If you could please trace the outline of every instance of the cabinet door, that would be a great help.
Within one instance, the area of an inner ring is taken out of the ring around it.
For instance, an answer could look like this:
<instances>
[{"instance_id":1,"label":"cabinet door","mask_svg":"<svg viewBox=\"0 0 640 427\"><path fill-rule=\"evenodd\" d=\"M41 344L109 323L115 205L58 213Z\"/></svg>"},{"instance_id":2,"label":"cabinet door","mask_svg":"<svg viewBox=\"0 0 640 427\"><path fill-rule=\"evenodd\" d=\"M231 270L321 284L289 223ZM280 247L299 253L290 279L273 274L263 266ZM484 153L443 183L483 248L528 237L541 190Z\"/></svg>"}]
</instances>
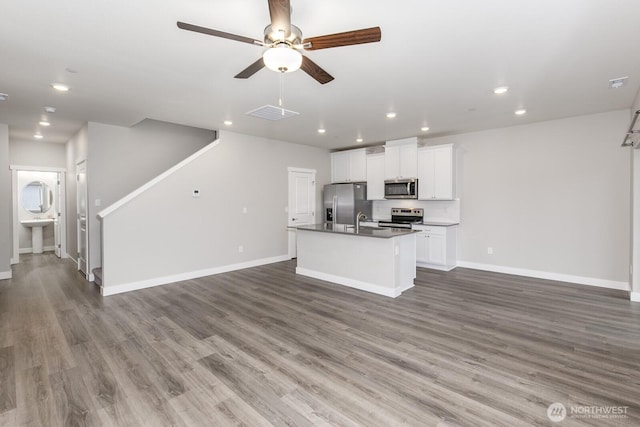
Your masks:
<instances>
[{"instance_id":1,"label":"cabinet door","mask_svg":"<svg viewBox=\"0 0 640 427\"><path fill-rule=\"evenodd\" d=\"M340 183L349 181L350 171L350 156L348 152L339 152L331 154L332 166L332 183Z\"/></svg>"},{"instance_id":2,"label":"cabinet door","mask_svg":"<svg viewBox=\"0 0 640 427\"><path fill-rule=\"evenodd\" d=\"M417 144L408 144L406 145L401 145L399 152L399 169L400 177L405 178L417 178Z\"/></svg>"},{"instance_id":3,"label":"cabinet door","mask_svg":"<svg viewBox=\"0 0 640 427\"><path fill-rule=\"evenodd\" d=\"M385 147L385 179L396 179L400 177L400 146L394 146L390 147Z\"/></svg>"},{"instance_id":4,"label":"cabinet door","mask_svg":"<svg viewBox=\"0 0 640 427\"><path fill-rule=\"evenodd\" d=\"M352 182L363 182L367 180L367 171L366 167L367 161L366 154L366 150L362 149L355 150L349 151L349 164L350 168L349 179Z\"/></svg>"},{"instance_id":5,"label":"cabinet door","mask_svg":"<svg viewBox=\"0 0 640 427\"><path fill-rule=\"evenodd\" d=\"M433 194L435 199L453 199L453 151L451 146L434 149L434 184Z\"/></svg>"},{"instance_id":6,"label":"cabinet door","mask_svg":"<svg viewBox=\"0 0 640 427\"><path fill-rule=\"evenodd\" d=\"M446 265L446 235L440 235L430 234L428 237L428 260L427 262L431 264L442 265Z\"/></svg>"},{"instance_id":7,"label":"cabinet door","mask_svg":"<svg viewBox=\"0 0 640 427\"><path fill-rule=\"evenodd\" d=\"M416 233L416 261L419 262L425 263L429 262L429 257L428 253L429 249L428 244L428 233L424 232Z\"/></svg>"},{"instance_id":8,"label":"cabinet door","mask_svg":"<svg viewBox=\"0 0 640 427\"><path fill-rule=\"evenodd\" d=\"M423 200L433 199L435 195L435 190L436 186L434 180L435 175L434 171L435 167L435 154L433 149L420 149L418 153L418 199Z\"/></svg>"},{"instance_id":9,"label":"cabinet door","mask_svg":"<svg viewBox=\"0 0 640 427\"><path fill-rule=\"evenodd\" d=\"M384 152L379 154L374 154L367 156L366 163L367 172L366 176L367 184L367 200L384 200L384 190L385 168L385 156Z\"/></svg>"}]
</instances>

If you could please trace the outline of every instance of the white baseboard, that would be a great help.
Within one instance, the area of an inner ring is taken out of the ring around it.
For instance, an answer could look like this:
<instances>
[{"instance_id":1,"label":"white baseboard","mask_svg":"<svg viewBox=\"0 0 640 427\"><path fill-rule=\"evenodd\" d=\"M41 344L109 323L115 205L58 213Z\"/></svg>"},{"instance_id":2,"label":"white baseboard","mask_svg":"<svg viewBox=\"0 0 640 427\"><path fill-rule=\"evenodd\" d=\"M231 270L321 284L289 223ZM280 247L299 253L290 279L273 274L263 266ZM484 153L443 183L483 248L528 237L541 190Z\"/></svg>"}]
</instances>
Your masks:
<instances>
[{"instance_id":1,"label":"white baseboard","mask_svg":"<svg viewBox=\"0 0 640 427\"><path fill-rule=\"evenodd\" d=\"M443 271L450 271L457 267L455 266L448 266L436 265L419 262L417 262L416 265L417 267L424 268L433 269Z\"/></svg>"},{"instance_id":2,"label":"white baseboard","mask_svg":"<svg viewBox=\"0 0 640 427\"><path fill-rule=\"evenodd\" d=\"M629 287L627 282L607 280L605 279L593 278L541 271L502 266L469 262L465 261L457 261L457 266L460 267L488 271L516 275L572 283L606 288L620 290L628 291Z\"/></svg>"},{"instance_id":3,"label":"white baseboard","mask_svg":"<svg viewBox=\"0 0 640 427\"><path fill-rule=\"evenodd\" d=\"M10 270L11 271L1 272L0 273L0 280L12 279L12 271Z\"/></svg>"},{"instance_id":4,"label":"white baseboard","mask_svg":"<svg viewBox=\"0 0 640 427\"><path fill-rule=\"evenodd\" d=\"M357 280L329 274L299 267L296 267L296 274L297 274L322 280L373 293L389 297L396 298L404 291L414 286L413 283L401 289L393 289Z\"/></svg>"},{"instance_id":5,"label":"white baseboard","mask_svg":"<svg viewBox=\"0 0 640 427\"><path fill-rule=\"evenodd\" d=\"M75 264L77 265L78 264L77 260L67 253L66 255L67 256L62 258L67 258Z\"/></svg>"},{"instance_id":6,"label":"white baseboard","mask_svg":"<svg viewBox=\"0 0 640 427\"><path fill-rule=\"evenodd\" d=\"M260 259L239 263L223 266L166 276L112 286L105 286L105 283L101 288L101 295L106 296L163 285L222 273L274 263L290 260L288 254L274 257Z\"/></svg>"},{"instance_id":7,"label":"white baseboard","mask_svg":"<svg viewBox=\"0 0 640 427\"><path fill-rule=\"evenodd\" d=\"M630 301L636 302L640 302L640 292L631 292L630 295Z\"/></svg>"},{"instance_id":8,"label":"white baseboard","mask_svg":"<svg viewBox=\"0 0 640 427\"><path fill-rule=\"evenodd\" d=\"M26 254L33 253L33 249L31 248L22 248L20 249L19 250L19 254ZM55 246L46 246L44 247L43 248L43 252L55 251Z\"/></svg>"}]
</instances>

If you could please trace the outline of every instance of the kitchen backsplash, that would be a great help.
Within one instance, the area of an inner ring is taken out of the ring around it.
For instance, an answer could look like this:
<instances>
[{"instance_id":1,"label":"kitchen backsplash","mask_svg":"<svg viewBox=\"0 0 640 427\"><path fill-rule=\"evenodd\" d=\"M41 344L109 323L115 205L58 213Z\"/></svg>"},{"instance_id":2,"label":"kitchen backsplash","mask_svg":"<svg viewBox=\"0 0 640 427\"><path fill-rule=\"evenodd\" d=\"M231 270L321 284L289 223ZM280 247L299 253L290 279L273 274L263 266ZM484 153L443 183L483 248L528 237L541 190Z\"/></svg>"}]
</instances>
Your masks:
<instances>
[{"instance_id":1,"label":"kitchen backsplash","mask_svg":"<svg viewBox=\"0 0 640 427\"><path fill-rule=\"evenodd\" d=\"M392 208L424 208L424 219L434 221L443 221L460 222L460 200L446 201L430 201L408 200L386 200L382 201L373 201L373 220L390 219Z\"/></svg>"}]
</instances>

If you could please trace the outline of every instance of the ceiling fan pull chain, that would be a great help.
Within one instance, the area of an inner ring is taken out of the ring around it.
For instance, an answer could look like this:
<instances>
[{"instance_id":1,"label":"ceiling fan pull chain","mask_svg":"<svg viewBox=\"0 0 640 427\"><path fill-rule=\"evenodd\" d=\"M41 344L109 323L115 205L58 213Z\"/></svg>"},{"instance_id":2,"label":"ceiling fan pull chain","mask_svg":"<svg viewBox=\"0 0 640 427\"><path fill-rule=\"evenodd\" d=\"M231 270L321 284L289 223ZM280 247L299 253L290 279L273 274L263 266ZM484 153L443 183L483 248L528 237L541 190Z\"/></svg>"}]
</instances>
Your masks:
<instances>
[{"instance_id":1,"label":"ceiling fan pull chain","mask_svg":"<svg viewBox=\"0 0 640 427\"><path fill-rule=\"evenodd\" d=\"M279 84L279 105L281 108L281 113L283 117L285 114L285 110L283 105L284 103L284 76L285 72L283 70L281 73L280 71Z\"/></svg>"}]
</instances>

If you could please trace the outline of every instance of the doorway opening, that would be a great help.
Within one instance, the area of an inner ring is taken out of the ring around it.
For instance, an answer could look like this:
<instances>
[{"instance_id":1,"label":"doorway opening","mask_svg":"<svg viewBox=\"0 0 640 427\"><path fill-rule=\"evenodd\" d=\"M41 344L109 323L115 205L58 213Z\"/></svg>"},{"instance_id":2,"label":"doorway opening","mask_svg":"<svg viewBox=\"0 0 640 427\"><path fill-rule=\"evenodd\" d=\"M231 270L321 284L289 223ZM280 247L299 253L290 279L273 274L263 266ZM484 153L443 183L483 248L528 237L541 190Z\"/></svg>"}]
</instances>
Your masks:
<instances>
[{"instance_id":1,"label":"doorway opening","mask_svg":"<svg viewBox=\"0 0 640 427\"><path fill-rule=\"evenodd\" d=\"M22 166L11 166L12 178L12 253L11 264L19 264L20 254L52 252L59 258L67 258L66 248L65 183L65 169L55 168L45 168Z\"/></svg>"},{"instance_id":2,"label":"doorway opening","mask_svg":"<svg viewBox=\"0 0 640 427\"><path fill-rule=\"evenodd\" d=\"M305 225L315 224L316 220L315 216L316 206L316 170L288 167L288 222L287 226L288 234L288 254L290 258L296 258L297 254L296 245L297 243L295 227Z\"/></svg>"}]
</instances>

